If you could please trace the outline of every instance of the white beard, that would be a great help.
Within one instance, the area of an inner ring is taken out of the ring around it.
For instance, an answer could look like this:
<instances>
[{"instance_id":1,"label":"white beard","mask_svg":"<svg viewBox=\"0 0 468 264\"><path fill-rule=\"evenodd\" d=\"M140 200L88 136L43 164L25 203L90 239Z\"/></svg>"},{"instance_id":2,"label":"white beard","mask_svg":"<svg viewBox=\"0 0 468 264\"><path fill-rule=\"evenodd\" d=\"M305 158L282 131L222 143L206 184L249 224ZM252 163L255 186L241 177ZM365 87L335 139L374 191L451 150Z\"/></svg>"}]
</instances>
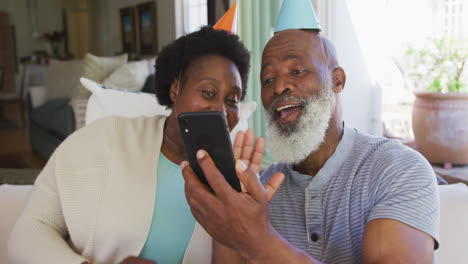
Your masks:
<instances>
[{"instance_id":1,"label":"white beard","mask_svg":"<svg viewBox=\"0 0 468 264\"><path fill-rule=\"evenodd\" d=\"M274 116L275 109L265 109L267 120L268 132L267 145L273 156L277 161L288 163L296 164L302 161L313 152L317 151L324 140L331 116L331 102L332 98L331 79L326 81L322 94L317 97L306 100L297 98L293 99L302 101L304 107L300 116L295 125L280 125L275 121Z\"/></svg>"}]
</instances>

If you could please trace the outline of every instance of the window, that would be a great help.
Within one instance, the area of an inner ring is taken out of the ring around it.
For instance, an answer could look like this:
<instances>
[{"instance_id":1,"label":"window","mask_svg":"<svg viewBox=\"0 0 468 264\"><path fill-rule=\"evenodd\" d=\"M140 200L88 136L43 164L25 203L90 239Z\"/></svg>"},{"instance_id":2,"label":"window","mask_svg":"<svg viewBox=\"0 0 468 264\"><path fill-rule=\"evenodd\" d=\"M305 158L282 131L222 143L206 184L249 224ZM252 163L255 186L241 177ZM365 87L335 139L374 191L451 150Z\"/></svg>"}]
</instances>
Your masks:
<instances>
[{"instance_id":1,"label":"window","mask_svg":"<svg viewBox=\"0 0 468 264\"><path fill-rule=\"evenodd\" d=\"M184 33L187 34L197 30L202 26L207 24L208 20L207 5L207 0L183 0L184 8Z\"/></svg>"},{"instance_id":2,"label":"window","mask_svg":"<svg viewBox=\"0 0 468 264\"><path fill-rule=\"evenodd\" d=\"M352 0L345 1L332 1L340 8L332 9L336 13L336 17L321 19L329 26L328 20L336 21L336 28L331 28L332 34L339 46L338 55L342 54L345 70L356 73L352 77L362 82L370 80L377 88L374 94L381 94L382 110L381 116L387 130L387 126L396 123L395 128L402 127L406 130L393 136L405 138L411 138L411 109L414 99L413 91L428 88L435 82L433 78L426 78L429 85L421 83L415 84L410 78L413 72L404 69L416 70L429 63L421 63L416 67L404 68L400 66L413 65L411 56L407 55L425 48L429 50L431 41L446 38L465 43L465 49L468 45L468 0ZM468 80L468 69L461 74ZM318 0L320 13L320 5L326 0ZM348 98L360 99L348 94ZM362 98L364 87L359 92ZM350 77L350 84L354 81ZM344 103L348 102L344 96ZM348 101L350 106L354 102Z\"/></svg>"},{"instance_id":3,"label":"window","mask_svg":"<svg viewBox=\"0 0 468 264\"><path fill-rule=\"evenodd\" d=\"M440 12L441 12L440 16L443 20L440 24L441 26L439 34L445 36L459 39L463 37L463 20L464 4L462 0L444 0L444 2L438 5L441 5Z\"/></svg>"}]
</instances>

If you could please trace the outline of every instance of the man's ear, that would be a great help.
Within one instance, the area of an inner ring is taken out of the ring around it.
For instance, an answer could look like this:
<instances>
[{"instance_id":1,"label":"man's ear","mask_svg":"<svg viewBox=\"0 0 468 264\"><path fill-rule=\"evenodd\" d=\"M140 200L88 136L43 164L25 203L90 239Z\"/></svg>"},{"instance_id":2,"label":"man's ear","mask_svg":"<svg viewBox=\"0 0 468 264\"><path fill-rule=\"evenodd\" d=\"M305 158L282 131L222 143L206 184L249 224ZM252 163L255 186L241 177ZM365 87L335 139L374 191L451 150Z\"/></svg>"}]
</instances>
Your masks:
<instances>
[{"instance_id":1,"label":"man's ear","mask_svg":"<svg viewBox=\"0 0 468 264\"><path fill-rule=\"evenodd\" d=\"M178 94L179 90L179 79L175 78L171 85L170 90L170 98L173 103L176 101L176 98Z\"/></svg>"},{"instance_id":2,"label":"man's ear","mask_svg":"<svg viewBox=\"0 0 468 264\"><path fill-rule=\"evenodd\" d=\"M341 67L338 67L333 70L332 75L333 89L335 93L339 93L343 91L345 85L346 79L346 75L344 71Z\"/></svg>"}]
</instances>

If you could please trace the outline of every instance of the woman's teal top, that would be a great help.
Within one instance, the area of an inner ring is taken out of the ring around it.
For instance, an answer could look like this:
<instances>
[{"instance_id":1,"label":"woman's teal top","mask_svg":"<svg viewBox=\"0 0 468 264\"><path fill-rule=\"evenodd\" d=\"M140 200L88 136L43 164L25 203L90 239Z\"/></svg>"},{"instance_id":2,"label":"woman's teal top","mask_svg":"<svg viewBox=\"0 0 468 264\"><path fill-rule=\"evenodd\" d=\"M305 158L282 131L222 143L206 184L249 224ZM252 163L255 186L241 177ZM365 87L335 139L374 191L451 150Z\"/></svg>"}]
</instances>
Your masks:
<instances>
[{"instance_id":1,"label":"woman's teal top","mask_svg":"<svg viewBox=\"0 0 468 264\"><path fill-rule=\"evenodd\" d=\"M159 157L157 172L156 197L151 227L145 244L139 257L155 261L159 264L172 263L181 263L194 230L195 220L191 212L185 196L184 187L184 180L179 165L175 164L170 161L161 153Z\"/></svg>"}]
</instances>

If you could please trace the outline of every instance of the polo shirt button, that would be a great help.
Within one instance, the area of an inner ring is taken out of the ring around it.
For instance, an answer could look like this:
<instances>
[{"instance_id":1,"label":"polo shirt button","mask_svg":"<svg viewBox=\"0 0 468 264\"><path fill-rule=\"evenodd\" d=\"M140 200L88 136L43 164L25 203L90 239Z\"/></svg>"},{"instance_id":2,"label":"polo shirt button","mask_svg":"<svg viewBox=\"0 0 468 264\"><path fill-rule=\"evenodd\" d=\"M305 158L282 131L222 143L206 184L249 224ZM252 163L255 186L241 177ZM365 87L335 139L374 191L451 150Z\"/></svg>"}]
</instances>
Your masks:
<instances>
[{"instance_id":1,"label":"polo shirt button","mask_svg":"<svg viewBox=\"0 0 468 264\"><path fill-rule=\"evenodd\" d=\"M311 235L311 240L314 242L318 241L319 237L318 234L314 233L312 234Z\"/></svg>"}]
</instances>

